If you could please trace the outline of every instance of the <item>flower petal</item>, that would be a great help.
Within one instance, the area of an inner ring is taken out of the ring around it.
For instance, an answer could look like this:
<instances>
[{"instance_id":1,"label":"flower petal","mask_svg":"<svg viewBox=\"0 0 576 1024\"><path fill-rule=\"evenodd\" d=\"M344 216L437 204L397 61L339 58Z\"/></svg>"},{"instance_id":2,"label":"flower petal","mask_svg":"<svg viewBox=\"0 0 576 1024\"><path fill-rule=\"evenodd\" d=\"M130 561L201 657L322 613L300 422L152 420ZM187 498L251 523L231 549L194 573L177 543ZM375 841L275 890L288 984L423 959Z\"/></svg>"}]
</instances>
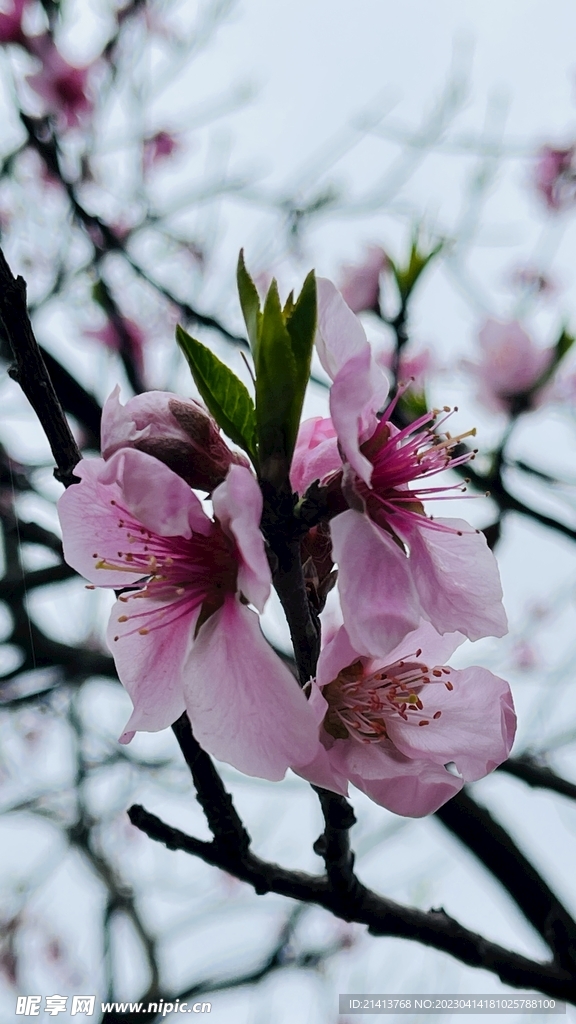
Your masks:
<instances>
[{"instance_id":1,"label":"flower petal","mask_svg":"<svg viewBox=\"0 0 576 1024\"><path fill-rule=\"evenodd\" d=\"M362 352L348 360L335 377L330 393L330 412L338 436L338 440L344 456L361 479L366 483L370 483L373 465L360 451L360 444L372 436L378 424L375 414L384 404L388 391L388 381L375 361L368 343Z\"/></svg>"},{"instance_id":2,"label":"flower petal","mask_svg":"<svg viewBox=\"0 0 576 1024\"><path fill-rule=\"evenodd\" d=\"M118 510L112 502L122 505L122 491L116 483L102 484L101 476L106 464L100 459L81 460L74 471L82 482L70 486L58 500L58 511L63 533L63 548L66 562L87 579L98 586L120 588L135 584L144 573L140 571L134 573L124 570L109 570L95 568L99 559L109 557L126 546L126 530L119 525L120 517Z\"/></svg>"},{"instance_id":3,"label":"flower petal","mask_svg":"<svg viewBox=\"0 0 576 1024\"><path fill-rule=\"evenodd\" d=\"M436 519L435 523L448 529L441 530L426 526L420 527L401 525L397 531L409 545L412 573L424 613L440 633L459 631L473 641L485 636L502 637L508 631L507 619L502 603L502 591L497 563L482 534L475 531L465 521L457 519Z\"/></svg>"},{"instance_id":4,"label":"flower petal","mask_svg":"<svg viewBox=\"0 0 576 1024\"><path fill-rule=\"evenodd\" d=\"M389 390L388 381L374 357L362 325L331 282L321 278L318 282L318 327L315 342L322 365L333 381L330 397L331 416L338 435L338 440L343 453L355 471L366 483L370 482L372 465L360 452L360 444L372 434L377 424L374 413L383 406Z\"/></svg>"},{"instance_id":5,"label":"flower petal","mask_svg":"<svg viewBox=\"0 0 576 1024\"><path fill-rule=\"evenodd\" d=\"M335 680L341 671L358 660L359 655L352 645L345 627L341 626L330 640L323 648L318 659L316 681L318 687L322 688Z\"/></svg>"},{"instance_id":6,"label":"flower petal","mask_svg":"<svg viewBox=\"0 0 576 1024\"><path fill-rule=\"evenodd\" d=\"M238 572L238 588L261 612L269 596L271 584L271 575L265 551L263 535L260 530L263 503L260 488L252 473L244 467L232 465L225 481L214 490L212 497L214 513L225 532L232 536L236 542L240 556Z\"/></svg>"},{"instance_id":7,"label":"flower petal","mask_svg":"<svg viewBox=\"0 0 576 1024\"><path fill-rule=\"evenodd\" d=\"M421 817L434 812L461 789L463 784L461 779L427 760L416 760L403 756L390 742L384 741L378 744L365 744L351 740L337 740L329 753L334 769L346 775L355 786L375 802L400 815L411 817Z\"/></svg>"},{"instance_id":8,"label":"flower petal","mask_svg":"<svg viewBox=\"0 0 576 1024\"><path fill-rule=\"evenodd\" d=\"M334 518L330 524L334 557L338 564L340 597L344 622L352 645L359 653L374 657L386 655L397 646L404 637L418 626L420 619L419 601L413 584L407 558L390 536L360 512L349 510Z\"/></svg>"},{"instance_id":9,"label":"flower petal","mask_svg":"<svg viewBox=\"0 0 576 1024\"><path fill-rule=\"evenodd\" d=\"M122 504L145 528L160 536L178 536L190 538L192 531L207 536L212 528L211 522L204 512L199 500L185 481L160 461L143 452L127 448L119 451L103 464L99 477L100 484L117 484L122 494Z\"/></svg>"},{"instance_id":10,"label":"flower petal","mask_svg":"<svg viewBox=\"0 0 576 1024\"><path fill-rule=\"evenodd\" d=\"M414 631L406 635L396 648L387 655L386 661L389 666L399 660L413 656L417 650L422 649L422 657L429 665L446 665L449 658L454 652L467 638L459 632L447 633L441 635L436 631L430 622L423 619Z\"/></svg>"},{"instance_id":11,"label":"flower petal","mask_svg":"<svg viewBox=\"0 0 576 1024\"><path fill-rule=\"evenodd\" d=\"M170 726L185 710L182 670L193 635L200 608L181 606L179 602L160 601L146 597L132 597L128 601L117 601L112 610L107 634L108 644L113 655L120 680L132 699L134 710L121 737L121 742L129 742L135 731L158 731ZM138 626L151 627L147 634L138 633ZM120 623L119 618L128 614L128 620Z\"/></svg>"},{"instance_id":12,"label":"flower petal","mask_svg":"<svg viewBox=\"0 0 576 1024\"><path fill-rule=\"evenodd\" d=\"M184 667L184 688L186 705L195 735L201 745L213 756L232 765L246 774L276 781L282 779L288 767L311 763L318 752L318 727L304 695L297 682L262 636L257 614L233 598L228 598L223 606L202 625Z\"/></svg>"},{"instance_id":13,"label":"flower petal","mask_svg":"<svg viewBox=\"0 0 576 1024\"><path fill-rule=\"evenodd\" d=\"M318 322L315 344L322 366L333 381L338 373L348 360L370 347L364 329L360 321L348 306L332 282L324 278L317 278Z\"/></svg>"},{"instance_id":14,"label":"flower petal","mask_svg":"<svg viewBox=\"0 0 576 1024\"><path fill-rule=\"evenodd\" d=\"M323 479L330 474L342 469L342 461L338 449L338 443L335 429L330 418L314 417L303 422L300 426L290 470L291 487L301 496L314 481Z\"/></svg>"},{"instance_id":15,"label":"flower petal","mask_svg":"<svg viewBox=\"0 0 576 1024\"><path fill-rule=\"evenodd\" d=\"M425 758L440 765L453 761L465 781L475 781L491 772L508 757L515 734L515 714L510 688L505 681L481 667L471 667L464 670L452 670L445 678L450 680L455 689L448 691L441 681L424 685L420 694L424 707L418 718L409 716L408 722L399 717L387 721L387 728L390 739L401 752L410 758ZM430 724L422 728L418 724L419 720L428 720ZM436 721L432 716L439 711L441 715Z\"/></svg>"}]
</instances>

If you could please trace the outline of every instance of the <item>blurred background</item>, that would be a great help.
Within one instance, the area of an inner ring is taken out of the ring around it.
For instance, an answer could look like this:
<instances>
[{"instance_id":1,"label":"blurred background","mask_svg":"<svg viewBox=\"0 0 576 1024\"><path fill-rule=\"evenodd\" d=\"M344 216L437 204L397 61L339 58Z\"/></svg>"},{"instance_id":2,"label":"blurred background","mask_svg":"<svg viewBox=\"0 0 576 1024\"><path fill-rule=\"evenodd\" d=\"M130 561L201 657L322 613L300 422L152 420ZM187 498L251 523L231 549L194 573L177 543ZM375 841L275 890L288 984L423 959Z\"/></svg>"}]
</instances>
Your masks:
<instances>
[{"instance_id":1,"label":"blurred background","mask_svg":"<svg viewBox=\"0 0 576 1024\"><path fill-rule=\"evenodd\" d=\"M511 682L520 720L514 756L551 769L568 783L563 794L503 771L473 785L473 798L492 813L569 911L575 915L576 793L576 491L576 358L556 345L576 327L576 12L570 0L434 0L274 0L132 0L124 8L107 1L2 0L0 16L0 224L2 245L13 271L25 276L35 330L82 448L97 453L100 406L118 382L124 399L146 388L196 393L173 336L180 321L248 381L234 273L240 247L260 288L276 276L284 296L313 268L342 285L385 366L390 364L398 302L389 263L406 264L414 237L424 249L444 242L409 296L405 371L420 402L458 407L451 432L477 427L477 473L501 484L501 492L441 508L486 530L500 565L511 633L462 648L454 664L483 664ZM507 993L498 979L429 948L400 940L371 938L364 929L272 895L262 896L218 870L154 844L129 824L125 808L136 802L202 839L208 832L172 733L138 734L128 748L116 743L131 709L103 640L112 595L88 590L62 561L51 455L32 410L7 372L10 357L3 340L0 397L2 568L0 599L0 1018L13 1020L16 994L94 994L99 1001L198 995L211 1001L213 1024L336 1024L339 992ZM547 958L546 944L478 855L438 819L400 819L354 791L356 864L362 881L394 899L424 909L440 906L474 931L533 958ZM292 775L279 785L246 778L224 764L222 774L262 856L304 870L321 870L311 846L322 828L320 808L306 783ZM304 413L327 414L327 392L319 366ZM271 642L288 652L290 643L273 600L265 621ZM555 372L518 383L518 364L553 365Z\"/></svg>"}]
</instances>

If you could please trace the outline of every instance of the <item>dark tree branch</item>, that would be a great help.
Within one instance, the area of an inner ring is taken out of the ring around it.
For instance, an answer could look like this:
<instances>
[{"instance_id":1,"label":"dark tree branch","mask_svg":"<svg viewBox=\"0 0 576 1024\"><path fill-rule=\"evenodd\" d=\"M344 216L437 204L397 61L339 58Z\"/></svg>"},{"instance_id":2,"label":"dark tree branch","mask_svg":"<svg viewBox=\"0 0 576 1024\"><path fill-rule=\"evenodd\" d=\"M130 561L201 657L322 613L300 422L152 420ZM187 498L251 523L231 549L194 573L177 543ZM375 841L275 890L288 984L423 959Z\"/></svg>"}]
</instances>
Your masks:
<instances>
[{"instance_id":1,"label":"dark tree branch","mask_svg":"<svg viewBox=\"0 0 576 1024\"><path fill-rule=\"evenodd\" d=\"M498 770L514 776L533 788L540 788L550 790L572 799L576 801L576 784L563 778L546 765L541 764L534 758L527 755L510 759L499 766Z\"/></svg>"},{"instance_id":2,"label":"dark tree branch","mask_svg":"<svg viewBox=\"0 0 576 1024\"><path fill-rule=\"evenodd\" d=\"M14 576L6 576L0 580L0 600L12 601L25 595L31 590L37 587L70 579L77 575L75 570L65 563L60 564Z\"/></svg>"},{"instance_id":3,"label":"dark tree branch","mask_svg":"<svg viewBox=\"0 0 576 1024\"><path fill-rule=\"evenodd\" d=\"M22 277L15 278L0 248L0 317L12 348L15 362L9 371L10 376L19 384L39 419L49 442L56 464L55 477L66 486L76 481L73 470L82 457L65 417L38 347L28 315L26 303L26 284Z\"/></svg>"},{"instance_id":4,"label":"dark tree branch","mask_svg":"<svg viewBox=\"0 0 576 1024\"><path fill-rule=\"evenodd\" d=\"M349 831L356 821L353 810L344 797L318 787L312 786L319 798L325 822L325 830L314 844L314 851L324 859L327 877L335 895L341 893L344 899L354 898L354 894L360 894L362 887L354 872L354 854L351 849Z\"/></svg>"},{"instance_id":5,"label":"dark tree branch","mask_svg":"<svg viewBox=\"0 0 576 1024\"><path fill-rule=\"evenodd\" d=\"M357 893L348 896L334 891L328 878L289 870L262 860L249 851L239 862L237 856L230 860L218 844L202 842L166 824L137 804L128 810L130 820L151 838L163 843L170 849L184 851L224 870L252 886L257 894L272 892L303 902L320 905L342 919L367 925L371 934L378 936L392 936L413 940L451 954L463 963L492 971L505 983L518 988L535 988L552 997L576 1003L576 980L573 973L554 963L541 964L506 949L465 928L440 909L424 912L400 905L369 890L360 884Z\"/></svg>"},{"instance_id":6,"label":"dark tree branch","mask_svg":"<svg viewBox=\"0 0 576 1024\"><path fill-rule=\"evenodd\" d=\"M186 712L173 724L172 728L191 773L200 803L216 843L227 849L228 855L242 857L249 848L251 839L234 807L233 802L212 762L211 758L202 749L193 735L189 719Z\"/></svg>"},{"instance_id":7,"label":"dark tree branch","mask_svg":"<svg viewBox=\"0 0 576 1024\"><path fill-rule=\"evenodd\" d=\"M492 816L488 810L475 802L467 791L462 791L436 812L436 817L473 852L506 889L528 920L549 945L558 964L572 973L576 985L576 924L555 895L505 830Z\"/></svg>"}]
</instances>

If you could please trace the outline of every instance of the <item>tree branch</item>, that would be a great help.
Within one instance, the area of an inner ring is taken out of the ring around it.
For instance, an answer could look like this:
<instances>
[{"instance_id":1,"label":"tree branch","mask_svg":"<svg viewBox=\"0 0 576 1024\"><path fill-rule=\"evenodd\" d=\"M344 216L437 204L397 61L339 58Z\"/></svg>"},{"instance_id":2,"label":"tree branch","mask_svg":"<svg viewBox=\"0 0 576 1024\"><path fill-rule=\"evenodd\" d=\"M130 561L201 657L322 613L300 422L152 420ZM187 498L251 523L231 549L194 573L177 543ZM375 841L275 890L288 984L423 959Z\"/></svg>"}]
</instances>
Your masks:
<instances>
[{"instance_id":1,"label":"tree branch","mask_svg":"<svg viewBox=\"0 0 576 1024\"><path fill-rule=\"evenodd\" d=\"M576 981L573 973L553 963L542 964L510 951L463 927L441 909L425 912L403 906L376 894L359 883L358 890L353 896L334 891L328 878L285 869L276 864L262 860L249 851L239 860L235 857L231 860L217 842L208 843L200 841L166 824L136 804L128 812L131 822L151 838L162 843L172 850L182 850L220 868L251 885L257 894L272 892L306 903L312 903L323 907L342 919L367 925L371 934L378 936L392 936L414 940L448 953L467 965L491 970L505 983L518 988L535 988L552 997L576 1003Z\"/></svg>"},{"instance_id":2,"label":"tree branch","mask_svg":"<svg viewBox=\"0 0 576 1024\"><path fill-rule=\"evenodd\" d=\"M0 248L0 316L14 355L15 362L9 371L10 376L19 384L39 419L49 442L57 467L54 476L67 487L78 480L72 472L82 457L65 417L38 347L27 311L26 298L26 284L22 277L14 278L3 253Z\"/></svg>"},{"instance_id":3,"label":"tree branch","mask_svg":"<svg viewBox=\"0 0 576 1024\"><path fill-rule=\"evenodd\" d=\"M540 788L550 790L572 799L576 800L576 784L569 781L558 775L548 766L541 764L534 758L528 755L524 755L519 757L510 759L499 766L498 770L517 777L533 788Z\"/></svg>"},{"instance_id":4,"label":"tree branch","mask_svg":"<svg viewBox=\"0 0 576 1024\"><path fill-rule=\"evenodd\" d=\"M473 852L506 889L528 920L549 945L558 963L576 976L576 924L555 895L505 830L492 816L488 810L475 802L467 791L462 791L437 811L435 816Z\"/></svg>"}]
</instances>

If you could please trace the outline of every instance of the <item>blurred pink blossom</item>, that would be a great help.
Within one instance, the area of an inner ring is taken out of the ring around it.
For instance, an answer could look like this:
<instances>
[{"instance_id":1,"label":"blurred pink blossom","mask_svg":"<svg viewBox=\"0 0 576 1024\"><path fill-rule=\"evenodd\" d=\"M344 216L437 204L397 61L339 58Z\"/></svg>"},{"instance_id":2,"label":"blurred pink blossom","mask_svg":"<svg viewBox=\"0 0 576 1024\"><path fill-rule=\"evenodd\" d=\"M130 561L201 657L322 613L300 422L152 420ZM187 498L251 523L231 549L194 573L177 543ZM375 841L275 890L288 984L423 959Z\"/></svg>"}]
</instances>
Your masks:
<instances>
[{"instance_id":1,"label":"blurred pink blossom","mask_svg":"<svg viewBox=\"0 0 576 1024\"><path fill-rule=\"evenodd\" d=\"M22 17L28 0L8 0L8 11L4 10L0 11L0 43L19 43L24 46L26 45L26 39L22 27Z\"/></svg>"},{"instance_id":2,"label":"blurred pink blossom","mask_svg":"<svg viewBox=\"0 0 576 1024\"><path fill-rule=\"evenodd\" d=\"M90 113L93 105L87 94L88 77L92 66L79 68L71 65L62 57L49 34L45 33L41 36L32 37L29 41L30 48L42 64L42 70L26 77L30 87L42 98L49 113L60 115L68 128L81 124L83 116Z\"/></svg>"},{"instance_id":3,"label":"blurred pink blossom","mask_svg":"<svg viewBox=\"0 0 576 1024\"><path fill-rule=\"evenodd\" d=\"M539 153L535 171L535 185L549 210L559 212L572 207L576 201L576 145L561 149L547 145L542 147Z\"/></svg>"},{"instance_id":4,"label":"blurred pink blossom","mask_svg":"<svg viewBox=\"0 0 576 1024\"><path fill-rule=\"evenodd\" d=\"M384 250L376 245L368 248L364 262L358 265L349 265L343 268L342 282L340 290L345 301L354 313L373 310L379 311L379 281L381 273L388 267L388 258Z\"/></svg>"},{"instance_id":5,"label":"blurred pink blossom","mask_svg":"<svg viewBox=\"0 0 576 1024\"><path fill-rule=\"evenodd\" d=\"M109 319L104 326L96 330L84 330L84 336L99 342L114 352L119 352L128 348L129 353L138 371L142 374L144 366L143 354L146 341L146 335L135 321L125 317L120 317L118 324Z\"/></svg>"},{"instance_id":6,"label":"blurred pink blossom","mask_svg":"<svg viewBox=\"0 0 576 1024\"><path fill-rule=\"evenodd\" d=\"M170 157L179 147L179 140L175 134L165 131L159 131L152 136L144 140L143 147L143 163L145 171L149 171L153 167L159 162Z\"/></svg>"},{"instance_id":7,"label":"blurred pink blossom","mask_svg":"<svg viewBox=\"0 0 576 1024\"><path fill-rule=\"evenodd\" d=\"M426 384L435 366L435 360L430 350L426 349L416 352L411 352L410 348L406 348L401 351L398 376L400 383L407 384L419 393L425 393ZM393 363L393 355L391 351L382 350L376 354L376 362L386 371L390 371Z\"/></svg>"},{"instance_id":8,"label":"blurred pink blossom","mask_svg":"<svg viewBox=\"0 0 576 1024\"><path fill-rule=\"evenodd\" d=\"M489 318L480 331L478 337L481 351L480 362L465 361L463 365L475 377L478 399L492 411L512 413L520 397L527 396L528 408L538 404L538 394L529 394L550 365L554 354L552 348L542 349L537 346L518 321L502 322Z\"/></svg>"}]
</instances>

